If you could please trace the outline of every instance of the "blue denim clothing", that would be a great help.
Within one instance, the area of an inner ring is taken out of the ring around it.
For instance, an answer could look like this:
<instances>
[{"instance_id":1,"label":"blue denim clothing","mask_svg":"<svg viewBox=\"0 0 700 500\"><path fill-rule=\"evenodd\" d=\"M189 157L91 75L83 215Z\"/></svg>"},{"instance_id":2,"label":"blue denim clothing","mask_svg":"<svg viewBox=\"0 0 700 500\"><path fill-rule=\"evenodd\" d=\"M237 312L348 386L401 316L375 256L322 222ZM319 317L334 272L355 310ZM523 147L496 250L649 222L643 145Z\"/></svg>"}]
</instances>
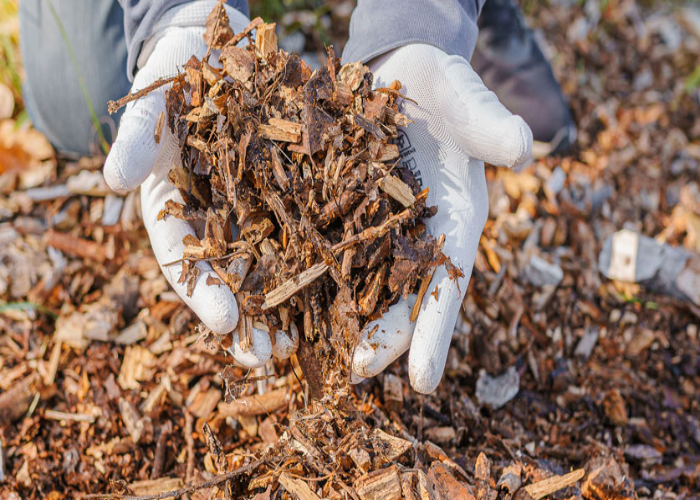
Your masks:
<instances>
[{"instance_id":1,"label":"blue denim clothing","mask_svg":"<svg viewBox=\"0 0 700 500\"><path fill-rule=\"evenodd\" d=\"M131 87L126 71L127 51L124 27L124 12L115 0L53 0L52 4L66 32L67 42L63 37L46 0L21 0L20 5L20 47L26 76L23 89L25 105L34 126L46 135L50 142L62 153L77 156L100 153L98 135L93 123L68 46L67 41L75 56L79 70L108 142L115 137L120 113L109 116L106 102L124 96Z\"/></svg>"},{"instance_id":2,"label":"blue denim clothing","mask_svg":"<svg viewBox=\"0 0 700 500\"><path fill-rule=\"evenodd\" d=\"M164 12L173 6L193 0L118 0L51 0L67 33L67 42L63 37L46 0L23 0L20 4L20 44L27 78L24 89L26 107L34 124L60 151L77 155L93 154L99 151L97 136L69 50L68 43L74 52L79 71L109 142L114 137L121 112L111 116L107 112L107 102L125 95L129 90L141 45L151 36L154 25ZM364 61L408 43L425 43L437 46L448 53L470 58L476 44L477 32L476 20L485 0L359 0L351 20L350 39L343 53L343 62ZM248 15L248 0L228 0L229 4Z\"/></svg>"}]
</instances>

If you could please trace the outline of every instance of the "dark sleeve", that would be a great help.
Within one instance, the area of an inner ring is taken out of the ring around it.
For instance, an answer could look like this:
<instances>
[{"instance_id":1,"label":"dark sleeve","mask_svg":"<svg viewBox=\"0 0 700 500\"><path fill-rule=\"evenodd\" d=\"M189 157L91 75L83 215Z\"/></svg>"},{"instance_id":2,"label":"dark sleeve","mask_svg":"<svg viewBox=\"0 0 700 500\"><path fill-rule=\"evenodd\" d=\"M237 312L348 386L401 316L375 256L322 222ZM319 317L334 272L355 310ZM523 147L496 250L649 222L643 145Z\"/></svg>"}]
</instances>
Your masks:
<instances>
[{"instance_id":1,"label":"dark sleeve","mask_svg":"<svg viewBox=\"0 0 700 500\"><path fill-rule=\"evenodd\" d=\"M150 37L155 24L165 11L175 6L193 0L118 0L124 11L124 28L128 52L127 67L129 78L133 79L133 72L139 52L144 41ZM249 16L248 0L227 0L227 4Z\"/></svg>"},{"instance_id":2,"label":"dark sleeve","mask_svg":"<svg viewBox=\"0 0 700 500\"><path fill-rule=\"evenodd\" d=\"M359 0L351 19L349 39L342 56L343 63L359 61L366 62L379 55L396 48L413 43L423 43L433 45L452 55L460 55L469 60L475 47L478 31L476 20L486 0Z\"/></svg>"}]
</instances>

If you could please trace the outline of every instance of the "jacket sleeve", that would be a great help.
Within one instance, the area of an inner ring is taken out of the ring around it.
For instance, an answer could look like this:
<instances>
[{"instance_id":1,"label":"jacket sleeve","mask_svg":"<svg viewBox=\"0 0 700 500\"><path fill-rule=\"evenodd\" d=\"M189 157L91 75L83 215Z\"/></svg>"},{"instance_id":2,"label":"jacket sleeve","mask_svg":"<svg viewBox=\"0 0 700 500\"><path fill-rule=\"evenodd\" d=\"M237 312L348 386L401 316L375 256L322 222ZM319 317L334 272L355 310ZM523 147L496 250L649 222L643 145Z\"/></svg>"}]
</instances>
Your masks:
<instances>
[{"instance_id":1,"label":"jacket sleeve","mask_svg":"<svg viewBox=\"0 0 700 500\"><path fill-rule=\"evenodd\" d=\"M433 45L452 55L459 55L470 61L475 46L478 32L476 20L486 0L358 0L358 4L351 18L349 39L342 56L342 63L361 61L365 63L375 57L393 49L412 43L423 43Z\"/></svg>"},{"instance_id":2,"label":"jacket sleeve","mask_svg":"<svg viewBox=\"0 0 700 500\"><path fill-rule=\"evenodd\" d=\"M130 80L133 80L134 71L136 67L136 62L142 45L152 34L155 24L167 10L173 7L194 0L119 0L124 12L124 26L128 53L127 64L127 72ZM248 0L227 0L227 4L249 16Z\"/></svg>"}]
</instances>

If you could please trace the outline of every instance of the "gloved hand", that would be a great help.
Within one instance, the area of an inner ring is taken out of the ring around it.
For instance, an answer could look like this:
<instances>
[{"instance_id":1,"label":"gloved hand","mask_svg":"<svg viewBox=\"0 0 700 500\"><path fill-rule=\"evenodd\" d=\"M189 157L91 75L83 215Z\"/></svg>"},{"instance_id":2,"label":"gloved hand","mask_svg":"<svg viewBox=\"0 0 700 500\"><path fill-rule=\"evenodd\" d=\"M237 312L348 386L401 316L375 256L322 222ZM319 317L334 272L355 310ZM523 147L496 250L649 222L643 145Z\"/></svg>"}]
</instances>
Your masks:
<instances>
[{"instance_id":1,"label":"gloved hand","mask_svg":"<svg viewBox=\"0 0 700 500\"><path fill-rule=\"evenodd\" d=\"M402 111L414 122L404 129L398 141L403 163L410 167L423 186L430 188L427 206L438 206L438 213L425 221L428 231L436 237L444 233L446 237L443 251L462 272L464 276L456 281L449 277L444 265L437 268L423 300L416 322L412 324L409 319L416 295L400 301L379 319L367 325L354 355L353 371L361 377L374 376L409 348L409 373L411 385L417 392L431 393L441 380L452 335L471 273L480 237L488 215L488 198L484 172L484 162L511 167L528 159L531 153L532 133L522 118L512 115L484 85L464 57L449 55L432 45L412 44L394 50L376 59L369 65L375 76L375 87L387 86L396 79L403 84L402 94L406 96ZM437 298L432 294L437 286ZM368 338L378 324L378 329Z\"/></svg>"},{"instance_id":2,"label":"gloved hand","mask_svg":"<svg viewBox=\"0 0 700 500\"><path fill-rule=\"evenodd\" d=\"M159 144L155 143L154 132L159 113L165 112L165 86L128 105L121 120L117 138L105 163L104 176L110 187L117 192L129 191L141 185L141 204L144 223L156 258L167 280L182 299L212 331L221 334L231 332L238 324L238 306L233 293L225 286L207 286L206 281L209 276L217 276L209 263L199 261L200 274L191 297L187 296L185 284L177 283L181 273L181 264L165 265L182 258L184 246L182 241L185 234L195 234L194 228L185 221L170 216L158 222L157 217L167 200L183 201L178 191L167 179L167 174L173 166L181 163L180 149L169 128L165 127ZM199 1L180 5L167 11L155 26L153 37L145 43L139 58L139 69L131 91L139 90L160 78L176 75L193 54L202 59L208 47L203 38L206 18L218 1ZM238 331L233 333L233 346L229 349L235 360L246 367L262 366L272 355L284 359L292 355L298 343L298 335L295 331L291 337L283 332L276 332L274 347L267 332L253 328L253 345L246 351L240 348ZM239 11L226 7L233 32L242 31L251 21ZM218 51L213 51L210 63L218 65Z\"/></svg>"}]
</instances>

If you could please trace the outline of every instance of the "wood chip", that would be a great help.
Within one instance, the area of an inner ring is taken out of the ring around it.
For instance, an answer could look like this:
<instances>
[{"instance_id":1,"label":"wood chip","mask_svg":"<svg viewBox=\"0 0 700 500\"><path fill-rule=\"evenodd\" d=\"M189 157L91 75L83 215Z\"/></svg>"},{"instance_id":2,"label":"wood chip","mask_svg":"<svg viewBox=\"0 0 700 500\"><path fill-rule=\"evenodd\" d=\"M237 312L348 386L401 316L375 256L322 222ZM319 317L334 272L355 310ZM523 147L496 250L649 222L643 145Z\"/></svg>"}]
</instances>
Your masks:
<instances>
[{"instance_id":1,"label":"wood chip","mask_svg":"<svg viewBox=\"0 0 700 500\"><path fill-rule=\"evenodd\" d=\"M524 489L533 500L539 500L551 494L568 487L574 484L583 478L585 474L585 469L579 469L570 473L559 476L554 476L539 482L524 487Z\"/></svg>"},{"instance_id":2,"label":"wood chip","mask_svg":"<svg viewBox=\"0 0 700 500\"><path fill-rule=\"evenodd\" d=\"M154 137L156 144L160 143L162 133L164 128L165 122L165 114L161 111L158 117L155 128L154 133Z\"/></svg>"},{"instance_id":3,"label":"wood chip","mask_svg":"<svg viewBox=\"0 0 700 500\"><path fill-rule=\"evenodd\" d=\"M294 478L283 472L278 479L281 485L298 500L321 500L320 497L313 492L306 482L300 479Z\"/></svg>"},{"instance_id":4,"label":"wood chip","mask_svg":"<svg viewBox=\"0 0 700 500\"><path fill-rule=\"evenodd\" d=\"M402 490L398 470L396 466L392 466L387 468L378 470L361 477L352 484L361 500L400 500Z\"/></svg>"}]
</instances>

